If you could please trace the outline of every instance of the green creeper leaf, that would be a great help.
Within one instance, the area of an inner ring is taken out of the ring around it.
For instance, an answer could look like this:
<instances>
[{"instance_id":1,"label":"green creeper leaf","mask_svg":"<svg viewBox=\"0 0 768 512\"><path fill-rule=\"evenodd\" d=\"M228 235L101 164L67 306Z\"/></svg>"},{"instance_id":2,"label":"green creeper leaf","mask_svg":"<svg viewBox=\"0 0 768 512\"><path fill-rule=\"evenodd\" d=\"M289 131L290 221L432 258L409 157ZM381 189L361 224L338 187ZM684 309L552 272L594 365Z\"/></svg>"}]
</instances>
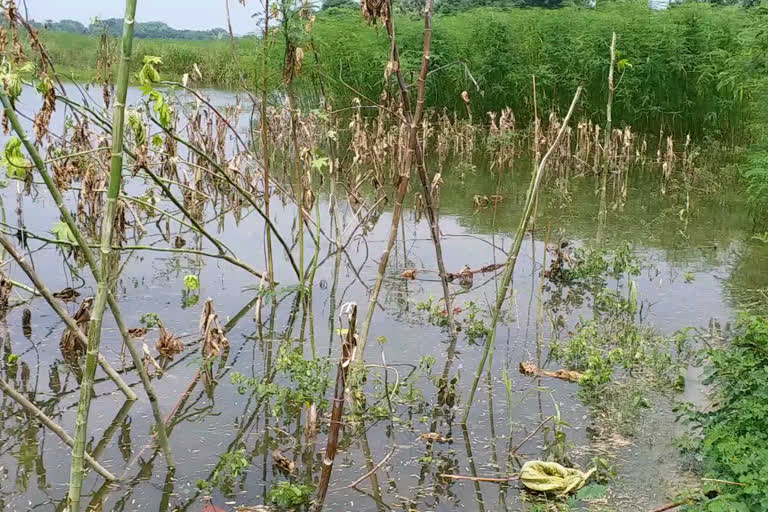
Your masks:
<instances>
[{"instance_id":1,"label":"green creeper leaf","mask_svg":"<svg viewBox=\"0 0 768 512\"><path fill-rule=\"evenodd\" d=\"M620 59L617 64L619 71L624 71L625 69L629 69L633 67L633 66L629 60L625 58L626 59Z\"/></svg>"},{"instance_id":2,"label":"green creeper leaf","mask_svg":"<svg viewBox=\"0 0 768 512\"><path fill-rule=\"evenodd\" d=\"M158 326L160 322L159 316L155 313L147 313L142 315L140 319L140 323L144 325L144 326L148 328L152 328Z\"/></svg>"},{"instance_id":3,"label":"green creeper leaf","mask_svg":"<svg viewBox=\"0 0 768 512\"><path fill-rule=\"evenodd\" d=\"M153 90L148 94L153 102L154 100L154 111L158 118L161 124L165 128L169 128L171 123L171 110L163 95L159 91Z\"/></svg>"},{"instance_id":4,"label":"green creeper leaf","mask_svg":"<svg viewBox=\"0 0 768 512\"><path fill-rule=\"evenodd\" d=\"M312 160L311 167L320 171L329 165L329 159L326 157L317 157Z\"/></svg>"},{"instance_id":5,"label":"green creeper leaf","mask_svg":"<svg viewBox=\"0 0 768 512\"><path fill-rule=\"evenodd\" d=\"M200 284L198 276L191 274L185 275L184 280L184 285L186 290L191 291L197 290L199 288Z\"/></svg>"},{"instance_id":6,"label":"green creeper leaf","mask_svg":"<svg viewBox=\"0 0 768 512\"><path fill-rule=\"evenodd\" d=\"M160 81L160 75L155 66L161 65L162 61L160 57L148 55L145 55L143 59L143 65L138 74L138 78L141 85L146 86Z\"/></svg>"},{"instance_id":7,"label":"green creeper leaf","mask_svg":"<svg viewBox=\"0 0 768 512\"><path fill-rule=\"evenodd\" d=\"M606 486L599 484L591 484L580 489L575 496L577 500L595 500L604 498L607 490Z\"/></svg>"},{"instance_id":8,"label":"green creeper leaf","mask_svg":"<svg viewBox=\"0 0 768 512\"><path fill-rule=\"evenodd\" d=\"M140 146L144 145L146 142L146 133L141 114L134 110L132 110L128 113L126 121L133 133L136 141L136 144Z\"/></svg>"},{"instance_id":9,"label":"green creeper leaf","mask_svg":"<svg viewBox=\"0 0 768 512\"><path fill-rule=\"evenodd\" d=\"M69 227L65 222L61 221L52 226L51 232L56 236L57 240L64 242L76 243L76 239Z\"/></svg>"}]
</instances>

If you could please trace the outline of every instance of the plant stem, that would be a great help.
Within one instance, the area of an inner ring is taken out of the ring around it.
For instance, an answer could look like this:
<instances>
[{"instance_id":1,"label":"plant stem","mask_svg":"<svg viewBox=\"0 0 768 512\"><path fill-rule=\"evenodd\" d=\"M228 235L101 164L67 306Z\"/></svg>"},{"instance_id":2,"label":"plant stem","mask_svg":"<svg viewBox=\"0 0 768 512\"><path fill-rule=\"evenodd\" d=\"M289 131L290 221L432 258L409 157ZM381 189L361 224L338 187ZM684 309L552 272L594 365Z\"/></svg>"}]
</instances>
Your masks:
<instances>
[{"instance_id":1,"label":"plant stem","mask_svg":"<svg viewBox=\"0 0 768 512\"><path fill-rule=\"evenodd\" d=\"M542 159L536 171L532 176L519 226L508 255L505 269L497 295L496 303L494 308L487 341L466 403L466 408L461 423L466 424L471 408L475 393L487 359L492 357L496 334L496 328L502 308L512 281L517 259L525 232L530 219L536 194L548 159L559 143L571 117L583 88L579 86L576 91L567 114L555 139L547 152Z\"/></svg>"},{"instance_id":2,"label":"plant stem","mask_svg":"<svg viewBox=\"0 0 768 512\"><path fill-rule=\"evenodd\" d=\"M402 214L404 197L407 191L411 166L415 157L419 176L421 180L430 227L430 231L435 248L437 262L446 304L447 318L452 338L454 330L447 277L443 262L438 223L434 210L430 185L426 175L421 147L418 141L418 130L422 120L425 97L425 82L429 66L432 34L431 23L432 0L427 0L425 8L425 22L422 64L418 81L417 103L415 112L412 116L407 85L400 70L399 51L390 14L385 21L386 29L391 42L391 58L395 65L397 81L400 89L404 115L409 127L409 144L403 167L400 171L398 186L396 191L392 222L386 245L380 259L375 283L370 295L368 307L361 331L357 356L358 361L362 359L373 316L391 251L397 238L397 230Z\"/></svg>"},{"instance_id":3,"label":"plant stem","mask_svg":"<svg viewBox=\"0 0 768 512\"><path fill-rule=\"evenodd\" d=\"M610 170L612 119L612 106L614 91L614 77L615 57L616 33L613 31L610 49L610 66L608 78L608 98L606 108L606 123L604 136L603 153L603 164L601 168L600 200L599 202L597 242L600 243L605 222L607 215L606 196L607 176Z\"/></svg>"},{"instance_id":4,"label":"plant stem","mask_svg":"<svg viewBox=\"0 0 768 512\"><path fill-rule=\"evenodd\" d=\"M264 198L264 215L269 219L270 211L270 162L268 128L267 110L268 88L269 39L269 21L270 15L269 4L269 0L264 0L264 32L262 40L263 47L262 90L260 122L261 124L261 137L263 158ZM272 248L271 231L267 228L266 233L267 273L269 284L273 283L274 275Z\"/></svg>"},{"instance_id":5,"label":"plant stem","mask_svg":"<svg viewBox=\"0 0 768 512\"><path fill-rule=\"evenodd\" d=\"M338 445L339 436L345 399L346 379L357 349L357 339L355 334L357 314L357 306L353 302L342 307L342 310L348 309L348 329L342 341L341 352L338 364L333 403L326 448L321 476L312 512L321 512L329 484Z\"/></svg>"}]
</instances>

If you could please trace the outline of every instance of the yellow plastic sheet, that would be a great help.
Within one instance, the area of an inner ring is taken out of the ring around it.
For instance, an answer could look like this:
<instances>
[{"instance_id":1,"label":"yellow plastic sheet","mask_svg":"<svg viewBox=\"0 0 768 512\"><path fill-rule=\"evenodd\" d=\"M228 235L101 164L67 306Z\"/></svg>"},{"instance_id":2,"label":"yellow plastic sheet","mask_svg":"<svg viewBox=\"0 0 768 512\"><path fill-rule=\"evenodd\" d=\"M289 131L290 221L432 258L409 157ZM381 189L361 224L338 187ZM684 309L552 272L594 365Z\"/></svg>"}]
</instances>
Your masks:
<instances>
[{"instance_id":1,"label":"yellow plastic sheet","mask_svg":"<svg viewBox=\"0 0 768 512\"><path fill-rule=\"evenodd\" d=\"M542 492L550 492L562 495L568 494L583 487L587 480L595 470L592 469L585 473L577 469L567 468L557 463L534 460L526 462L523 466L520 472L519 479L527 488Z\"/></svg>"}]
</instances>

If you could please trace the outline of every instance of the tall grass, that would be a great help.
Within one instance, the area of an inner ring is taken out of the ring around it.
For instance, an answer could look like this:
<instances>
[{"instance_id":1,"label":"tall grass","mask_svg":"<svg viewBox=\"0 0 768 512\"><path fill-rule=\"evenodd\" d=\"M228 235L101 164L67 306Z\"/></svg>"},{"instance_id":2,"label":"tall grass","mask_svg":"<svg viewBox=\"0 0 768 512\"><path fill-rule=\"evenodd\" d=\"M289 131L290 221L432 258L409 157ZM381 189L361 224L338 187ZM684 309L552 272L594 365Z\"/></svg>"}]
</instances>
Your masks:
<instances>
[{"instance_id":1,"label":"tall grass","mask_svg":"<svg viewBox=\"0 0 768 512\"><path fill-rule=\"evenodd\" d=\"M642 130L714 135L734 141L743 135L751 91L744 87L743 68L735 64L739 57L750 53L752 41L742 33L753 15L741 8L689 2L664 12L651 12L643 1L601 3L597 10L569 6L558 10L478 8L455 14L435 16L431 70L427 85L427 106L465 112L460 92L469 91L474 112L482 113L509 105L524 122L530 114L530 76L537 77L540 105L564 111L576 86L583 83L585 92L580 109L598 123L605 119L610 34L616 32L619 65L612 115L617 126L628 124ZM347 106L355 95L378 99L384 85L383 72L388 60L389 42L383 26L371 31L355 9L331 9L319 13L315 27L315 38L320 58L320 68L332 106ZM224 87L237 85L239 78L227 41L187 41L139 40L136 53L158 55L164 60L163 74L181 76L197 64L206 80ZM75 34L45 33L44 38L55 62L65 63L80 78L89 78L96 61L96 39ZM407 81L418 75L423 31L420 19L399 17L396 28L401 46L401 62ZM238 59L249 83L259 84L261 47L258 37L242 37L237 42ZM270 83L279 86L282 51L275 49L270 66ZM295 86L315 98L314 73L303 73L302 83ZM313 59L305 59L304 66L315 68Z\"/></svg>"}]
</instances>

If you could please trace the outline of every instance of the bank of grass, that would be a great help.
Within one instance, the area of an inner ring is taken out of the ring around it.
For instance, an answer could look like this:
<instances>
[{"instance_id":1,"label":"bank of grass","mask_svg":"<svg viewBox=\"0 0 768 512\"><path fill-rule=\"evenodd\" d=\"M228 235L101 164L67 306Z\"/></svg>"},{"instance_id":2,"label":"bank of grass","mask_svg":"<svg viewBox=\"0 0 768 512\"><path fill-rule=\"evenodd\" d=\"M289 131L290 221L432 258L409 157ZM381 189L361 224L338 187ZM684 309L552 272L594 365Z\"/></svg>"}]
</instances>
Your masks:
<instances>
[{"instance_id":1,"label":"bank of grass","mask_svg":"<svg viewBox=\"0 0 768 512\"><path fill-rule=\"evenodd\" d=\"M540 105L549 110L566 108L578 83L586 86L581 112L602 123L606 100L611 32L618 32L619 83L612 107L615 125L630 124L636 129L656 132L661 127L679 134L710 135L732 141L743 137L752 93L741 59L752 51L753 33L745 30L753 15L741 8L689 2L664 12L650 12L645 1L599 2L599 8L523 9L478 8L456 14L435 16L434 24L432 70L428 80L428 106L439 109L444 107L465 114L460 92L469 91L475 116L485 119L485 112L511 106L521 122L531 114L531 76L537 76ZM310 98L317 97L317 79L322 78L333 105L348 106L353 97L362 95L377 101L383 87L389 44L382 26L368 26L355 9L329 9L318 14L314 34L319 66L308 48L299 85ZM135 53L161 56L165 76L181 77L197 64L207 82L224 87L236 87L241 77L233 59L229 39L214 41L138 40ZM80 80L95 76L97 41L94 37L45 31L42 35L54 60ZM406 79L414 79L420 64L424 22L416 16L398 15L396 25ZM247 84L260 84L261 40L252 36L237 38L237 59ZM283 53L279 32L273 38L270 80L274 87L279 87Z\"/></svg>"}]
</instances>

